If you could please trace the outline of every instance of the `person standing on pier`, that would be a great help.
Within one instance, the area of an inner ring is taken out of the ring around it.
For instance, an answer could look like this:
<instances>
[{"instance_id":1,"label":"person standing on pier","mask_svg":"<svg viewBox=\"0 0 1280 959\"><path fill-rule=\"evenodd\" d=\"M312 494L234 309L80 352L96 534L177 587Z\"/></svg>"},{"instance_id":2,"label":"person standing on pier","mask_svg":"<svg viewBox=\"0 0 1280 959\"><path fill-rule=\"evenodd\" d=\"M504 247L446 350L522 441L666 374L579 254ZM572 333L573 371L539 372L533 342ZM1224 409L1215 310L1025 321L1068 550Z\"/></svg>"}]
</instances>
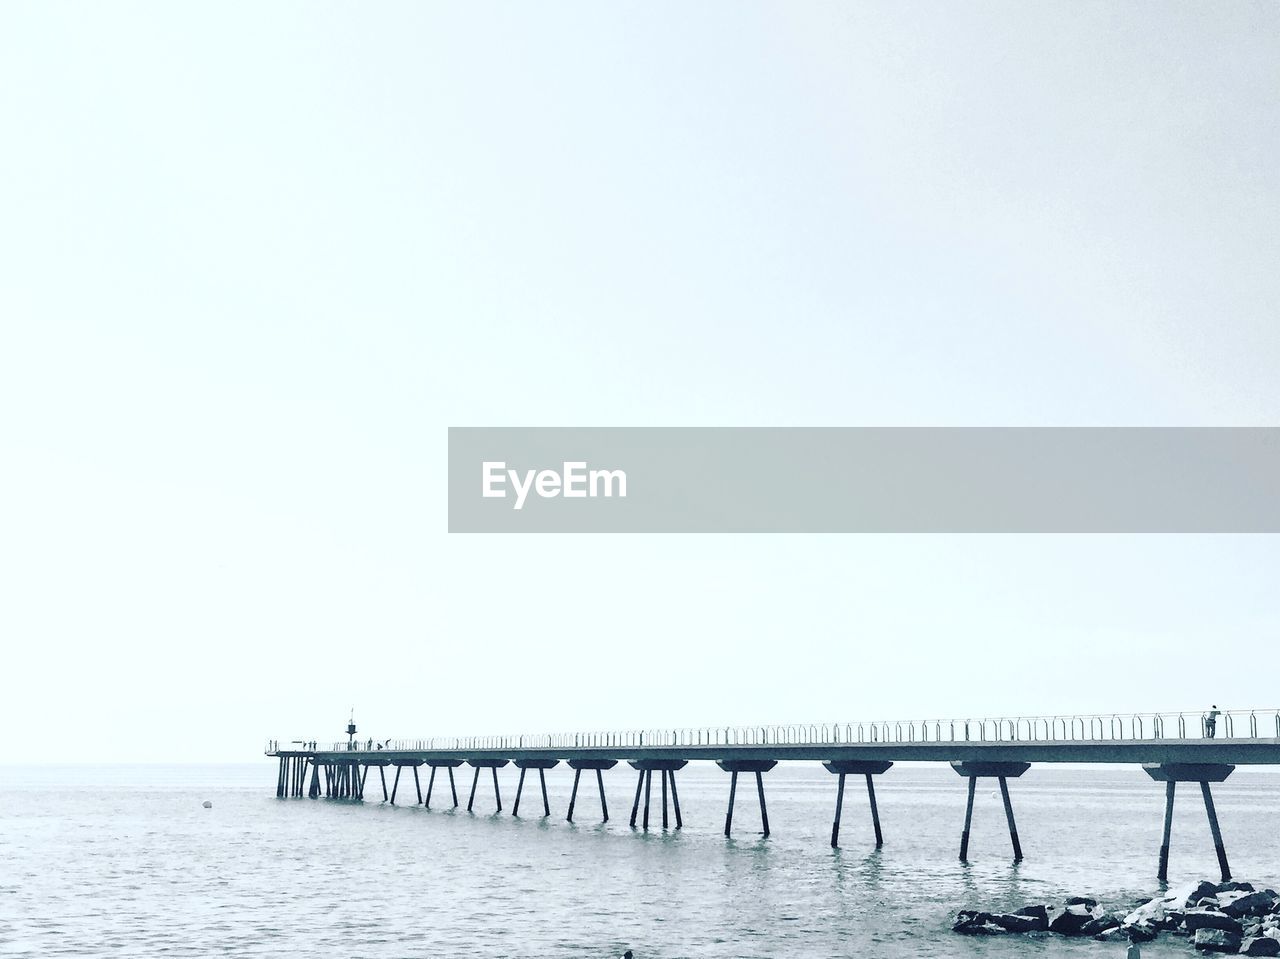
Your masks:
<instances>
[{"instance_id":1,"label":"person standing on pier","mask_svg":"<svg viewBox=\"0 0 1280 959\"><path fill-rule=\"evenodd\" d=\"M1207 738L1215 738L1217 719L1220 714L1218 707L1214 704L1205 719L1205 727Z\"/></svg>"}]
</instances>

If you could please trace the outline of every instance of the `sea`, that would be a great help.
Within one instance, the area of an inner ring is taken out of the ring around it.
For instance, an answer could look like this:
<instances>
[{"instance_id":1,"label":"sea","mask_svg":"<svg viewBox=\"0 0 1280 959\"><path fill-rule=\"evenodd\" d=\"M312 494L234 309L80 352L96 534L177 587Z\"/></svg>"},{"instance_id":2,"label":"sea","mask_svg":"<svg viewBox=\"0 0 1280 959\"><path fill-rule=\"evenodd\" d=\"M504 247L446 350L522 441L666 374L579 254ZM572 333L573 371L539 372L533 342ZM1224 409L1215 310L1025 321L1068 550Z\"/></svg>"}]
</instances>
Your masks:
<instances>
[{"instance_id":1,"label":"sea","mask_svg":"<svg viewBox=\"0 0 1280 959\"><path fill-rule=\"evenodd\" d=\"M783 764L763 777L772 835L763 837L754 777L740 775L731 839L722 835L730 778L713 765L692 764L677 775L684 827L662 829L656 776L649 831L628 824L636 774L624 765L605 774L610 820L602 824L595 781L585 772L573 824L564 821L573 775L561 766L547 774L552 814L545 818L532 772L517 817L511 814L518 772L500 771L503 811L498 814L487 770L480 779L473 813L451 807L446 778L438 777L430 810L419 804L407 769L394 806L383 801L376 768L370 772L364 802L276 798L274 761L236 765L57 765L0 767L0 956L616 957L631 949L635 957L886 957L1124 956L1123 943L1021 937L965 938L949 928L959 908L1001 910L1088 894L1117 907L1161 892L1155 876L1165 792L1137 767L1036 767L1009 784L1025 859L1015 864L996 782L979 780L968 864L957 861L967 784L948 767L898 765L876 780L884 846L875 848L864 783L849 777L839 849L829 846L836 778L816 764ZM1213 793L1235 877L1280 888L1280 774L1240 769ZM1200 789L1179 787L1169 875L1174 886L1218 875ZM1186 939L1166 937L1142 947L1144 957L1194 955ZM472 780L466 767L458 771L459 800L465 808Z\"/></svg>"}]
</instances>

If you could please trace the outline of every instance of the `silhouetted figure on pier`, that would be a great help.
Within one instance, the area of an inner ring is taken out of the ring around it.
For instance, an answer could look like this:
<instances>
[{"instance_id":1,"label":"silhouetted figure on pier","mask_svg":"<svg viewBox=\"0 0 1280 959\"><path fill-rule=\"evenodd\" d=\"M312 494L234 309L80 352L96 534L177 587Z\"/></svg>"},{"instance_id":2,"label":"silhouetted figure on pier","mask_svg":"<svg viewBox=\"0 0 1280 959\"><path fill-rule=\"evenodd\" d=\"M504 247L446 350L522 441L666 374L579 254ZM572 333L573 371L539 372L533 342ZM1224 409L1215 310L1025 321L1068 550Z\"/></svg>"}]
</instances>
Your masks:
<instances>
[{"instance_id":1,"label":"silhouetted figure on pier","mask_svg":"<svg viewBox=\"0 0 1280 959\"><path fill-rule=\"evenodd\" d=\"M1205 727L1207 738L1214 738L1216 733L1217 719L1220 714L1218 707L1214 704L1205 719Z\"/></svg>"}]
</instances>

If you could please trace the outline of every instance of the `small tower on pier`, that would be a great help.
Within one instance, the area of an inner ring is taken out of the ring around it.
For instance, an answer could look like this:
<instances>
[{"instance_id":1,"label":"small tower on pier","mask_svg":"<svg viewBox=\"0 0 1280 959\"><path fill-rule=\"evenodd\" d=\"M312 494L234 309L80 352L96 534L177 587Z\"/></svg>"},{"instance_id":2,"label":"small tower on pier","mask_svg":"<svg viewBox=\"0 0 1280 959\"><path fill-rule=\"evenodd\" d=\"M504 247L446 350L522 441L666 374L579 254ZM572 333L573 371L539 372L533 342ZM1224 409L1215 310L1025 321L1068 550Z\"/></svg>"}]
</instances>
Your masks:
<instances>
[{"instance_id":1,"label":"small tower on pier","mask_svg":"<svg viewBox=\"0 0 1280 959\"><path fill-rule=\"evenodd\" d=\"M354 709L352 709L346 731L349 739L348 746L348 750L355 750L354 737L357 732L357 728L354 722Z\"/></svg>"}]
</instances>

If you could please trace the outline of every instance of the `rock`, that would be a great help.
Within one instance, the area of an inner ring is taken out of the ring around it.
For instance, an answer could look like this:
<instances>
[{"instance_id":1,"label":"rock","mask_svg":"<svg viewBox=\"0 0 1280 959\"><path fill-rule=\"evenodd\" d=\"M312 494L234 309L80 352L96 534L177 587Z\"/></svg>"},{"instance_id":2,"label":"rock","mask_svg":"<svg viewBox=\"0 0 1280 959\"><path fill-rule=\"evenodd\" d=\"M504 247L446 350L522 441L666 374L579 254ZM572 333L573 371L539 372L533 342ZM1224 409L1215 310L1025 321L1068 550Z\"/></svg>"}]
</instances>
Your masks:
<instances>
[{"instance_id":1,"label":"rock","mask_svg":"<svg viewBox=\"0 0 1280 959\"><path fill-rule=\"evenodd\" d=\"M966 935L998 935L1008 931L994 922L995 917L991 913L969 910L963 910L957 914L956 921L952 928L954 932Z\"/></svg>"},{"instance_id":2,"label":"rock","mask_svg":"<svg viewBox=\"0 0 1280 959\"><path fill-rule=\"evenodd\" d=\"M1216 885L1216 891L1220 893L1225 892L1242 892L1251 893L1255 891L1255 887L1251 883L1245 882L1226 881Z\"/></svg>"},{"instance_id":3,"label":"rock","mask_svg":"<svg viewBox=\"0 0 1280 959\"><path fill-rule=\"evenodd\" d=\"M1191 905L1196 901L1205 897L1216 897L1218 890L1216 885L1207 881L1202 881L1193 889L1188 892L1184 898L1183 906L1187 906Z\"/></svg>"},{"instance_id":4,"label":"rock","mask_svg":"<svg viewBox=\"0 0 1280 959\"><path fill-rule=\"evenodd\" d=\"M1050 927L1047 916L1033 916L1018 914L997 914L992 916L989 921L994 923L1009 932L1021 933L1046 930Z\"/></svg>"},{"instance_id":5,"label":"rock","mask_svg":"<svg viewBox=\"0 0 1280 959\"><path fill-rule=\"evenodd\" d=\"M1133 925L1142 922L1155 922L1163 920L1166 914L1166 904L1156 900L1150 900L1136 907L1125 916L1122 922L1126 925Z\"/></svg>"},{"instance_id":6,"label":"rock","mask_svg":"<svg viewBox=\"0 0 1280 959\"><path fill-rule=\"evenodd\" d=\"M1141 922L1133 925L1126 925L1121 928L1123 932L1136 941L1143 942L1151 941L1157 938L1159 929L1145 922Z\"/></svg>"},{"instance_id":7,"label":"rock","mask_svg":"<svg viewBox=\"0 0 1280 959\"><path fill-rule=\"evenodd\" d=\"M1196 931L1192 941L1196 949L1209 952L1235 953L1240 948L1242 940L1239 934L1230 930L1215 928L1201 928Z\"/></svg>"},{"instance_id":8,"label":"rock","mask_svg":"<svg viewBox=\"0 0 1280 959\"><path fill-rule=\"evenodd\" d=\"M1188 932L1194 932L1204 929L1216 929L1230 932L1239 937L1242 933L1242 927L1239 921L1217 910L1197 910L1187 910L1184 916L1183 922Z\"/></svg>"},{"instance_id":9,"label":"rock","mask_svg":"<svg viewBox=\"0 0 1280 959\"><path fill-rule=\"evenodd\" d=\"M1103 933L1120 926L1120 920L1113 916L1106 915L1088 920L1081 928L1079 935L1096 937Z\"/></svg>"},{"instance_id":10,"label":"rock","mask_svg":"<svg viewBox=\"0 0 1280 959\"><path fill-rule=\"evenodd\" d=\"M1083 906L1089 910L1094 909L1098 904L1097 900L1089 897L1074 896L1066 899L1066 906Z\"/></svg>"},{"instance_id":11,"label":"rock","mask_svg":"<svg viewBox=\"0 0 1280 959\"><path fill-rule=\"evenodd\" d=\"M1244 939L1239 950L1241 955L1258 956L1280 956L1280 940L1268 937L1252 937Z\"/></svg>"},{"instance_id":12,"label":"rock","mask_svg":"<svg viewBox=\"0 0 1280 959\"><path fill-rule=\"evenodd\" d=\"M1049 931L1066 936L1079 936L1084 934L1082 929L1095 918L1087 912L1075 912L1070 907L1053 917L1048 926Z\"/></svg>"},{"instance_id":13,"label":"rock","mask_svg":"<svg viewBox=\"0 0 1280 959\"><path fill-rule=\"evenodd\" d=\"M1027 916L1044 920L1047 928L1048 916L1048 907L1044 905L1035 905L1024 907L1016 911L1014 915Z\"/></svg>"},{"instance_id":14,"label":"rock","mask_svg":"<svg viewBox=\"0 0 1280 959\"><path fill-rule=\"evenodd\" d=\"M206 809L210 809L213 805L211 801L205 801L202 803L202 807Z\"/></svg>"},{"instance_id":15,"label":"rock","mask_svg":"<svg viewBox=\"0 0 1280 959\"><path fill-rule=\"evenodd\" d=\"M1277 901L1275 894L1269 891L1258 891L1245 893L1223 905L1220 910L1230 916L1238 918L1246 916L1260 917L1270 912L1275 908Z\"/></svg>"}]
</instances>

